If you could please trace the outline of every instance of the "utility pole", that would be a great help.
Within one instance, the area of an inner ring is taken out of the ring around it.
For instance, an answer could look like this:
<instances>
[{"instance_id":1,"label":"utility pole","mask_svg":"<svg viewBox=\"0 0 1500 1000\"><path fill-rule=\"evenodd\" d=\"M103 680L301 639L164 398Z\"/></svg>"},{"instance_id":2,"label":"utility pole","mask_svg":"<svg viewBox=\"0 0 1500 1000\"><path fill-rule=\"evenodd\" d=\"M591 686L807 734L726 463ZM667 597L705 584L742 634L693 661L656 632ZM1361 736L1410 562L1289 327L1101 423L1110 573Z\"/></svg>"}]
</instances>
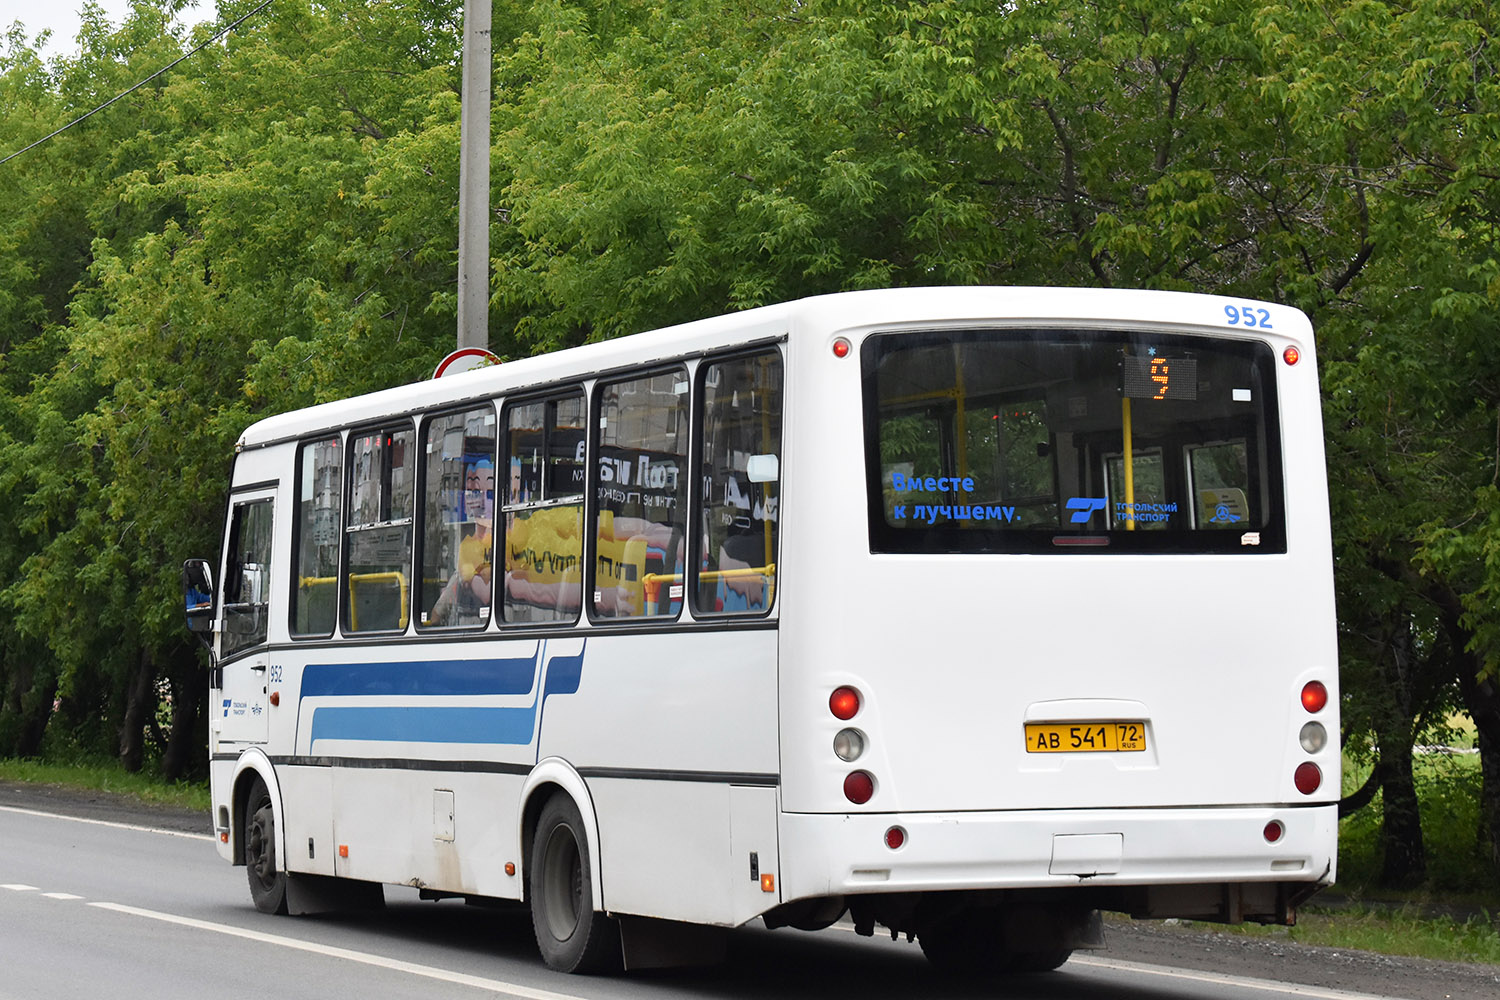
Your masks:
<instances>
[{"instance_id":1,"label":"utility pole","mask_svg":"<svg viewBox=\"0 0 1500 1000\"><path fill-rule=\"evenodd\" d=\"M489 241L491 62L491 0L466 0L464 19L463 74L461 106L460 218L459 222L457 346L488 349Z\"/></svg>"}]
</instances>

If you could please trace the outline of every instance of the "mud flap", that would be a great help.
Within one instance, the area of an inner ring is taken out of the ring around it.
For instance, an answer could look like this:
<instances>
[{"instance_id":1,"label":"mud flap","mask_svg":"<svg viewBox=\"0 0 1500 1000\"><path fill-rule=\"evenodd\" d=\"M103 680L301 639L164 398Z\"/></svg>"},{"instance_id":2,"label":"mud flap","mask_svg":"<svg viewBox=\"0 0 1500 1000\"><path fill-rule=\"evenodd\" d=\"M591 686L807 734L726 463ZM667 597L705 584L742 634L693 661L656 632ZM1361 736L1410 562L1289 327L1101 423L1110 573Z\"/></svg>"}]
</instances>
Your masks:
<instances>
[{"instance_id":1,"label":"mud flap","mask_svg":"<svg viewBox=\"0 0 1500 1000\"><path fill-rule=\"evenodd\" d=\"M619 921L624 967L628 972L639 969L716 965L726 960L728 931L724 928L637 916L619 916Z\"/></svg>"},{"instance_id":2,"label":"mud flap","mask_svg":"<svg viewBox=\"0 0 1500 1000\"><path fill-rule=\"evenodd\" d=\"M380 883L316 875L288 873L286 894L287 912L293 915L339 911L351 911L380 909L384 907L383 889Z\"/></svg>"}]
</instances>

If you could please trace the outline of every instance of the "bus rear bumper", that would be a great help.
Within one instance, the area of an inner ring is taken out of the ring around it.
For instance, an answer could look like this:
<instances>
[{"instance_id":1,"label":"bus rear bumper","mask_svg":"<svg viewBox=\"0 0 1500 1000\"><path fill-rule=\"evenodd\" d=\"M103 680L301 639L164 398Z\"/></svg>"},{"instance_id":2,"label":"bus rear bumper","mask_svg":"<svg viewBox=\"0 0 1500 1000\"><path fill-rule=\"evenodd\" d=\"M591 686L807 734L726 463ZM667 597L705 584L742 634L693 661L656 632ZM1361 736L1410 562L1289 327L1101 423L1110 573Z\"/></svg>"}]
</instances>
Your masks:
<instances>
[{"instance_id":1,"label":"bus rear bumper","mask_svg":"<svg viewBox=\"0 0 1500 1000\"><path fill-rule=\"evenodd\" d=\"M1333 883L1336 865L1337 804L1326 805L866 814L780 814L781 893L783 901L823 896L965 890L1254 883L1310 883L1309 888ZM894 826L902 830L901 846L891 849L886 834Z\"/></svg>"}]
</instances>

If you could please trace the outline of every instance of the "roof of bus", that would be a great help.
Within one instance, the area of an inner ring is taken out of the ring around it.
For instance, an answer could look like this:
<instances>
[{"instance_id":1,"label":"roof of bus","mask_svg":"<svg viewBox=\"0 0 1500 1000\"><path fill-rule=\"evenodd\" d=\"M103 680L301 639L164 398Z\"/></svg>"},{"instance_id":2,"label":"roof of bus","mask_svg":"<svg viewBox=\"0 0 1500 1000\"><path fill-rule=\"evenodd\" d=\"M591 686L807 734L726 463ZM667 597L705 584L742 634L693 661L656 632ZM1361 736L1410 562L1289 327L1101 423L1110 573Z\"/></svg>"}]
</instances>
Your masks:
<instances>
[{"instance_id":1,"label":"roof of bus","mask_svg":"<svg viewBox=\"0 0 1500 1000\"><path fill-rule=\"evenodd\" d=\"M805 330L823 331L926 322L949 324L1034 317L1051 321L1136 321L1173 324L1223 325L1223 305L1236 300L1192 293L1081 288L964 286L880 289L823 295L724 315L383 390L269 417L244 430L237 447L255 447L331 429L379 420L385 416L439 407L568 379L587 378L599 373L771 337L800 335ZM1308 329L1305 317L1290 307L1260 304L1298 317L1300 322L1278 325L1281 332L1299 335Z\"/></svg>"}]
</instances>

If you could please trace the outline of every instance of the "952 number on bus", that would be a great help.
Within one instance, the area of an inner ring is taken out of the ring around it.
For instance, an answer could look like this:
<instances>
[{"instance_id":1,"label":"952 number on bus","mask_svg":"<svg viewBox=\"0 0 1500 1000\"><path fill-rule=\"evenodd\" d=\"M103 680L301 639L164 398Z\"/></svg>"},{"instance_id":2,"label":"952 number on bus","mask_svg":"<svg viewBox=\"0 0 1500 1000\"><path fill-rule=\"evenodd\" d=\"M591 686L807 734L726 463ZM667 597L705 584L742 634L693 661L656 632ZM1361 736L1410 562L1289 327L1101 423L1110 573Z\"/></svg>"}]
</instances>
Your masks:
<instances>
[{"instance_id":1,"label":"952 number on bus","mask_svg":"<svg viewBox=\"0 0 1500 1000\"><path fill-rule=\"evenodd\" d=\"M1031 753L1107 752L1141 752L1147 749L1145 726L1139 722L1111 722L1025 724L1026 750Z\"/></svg>"}]
</instances>

